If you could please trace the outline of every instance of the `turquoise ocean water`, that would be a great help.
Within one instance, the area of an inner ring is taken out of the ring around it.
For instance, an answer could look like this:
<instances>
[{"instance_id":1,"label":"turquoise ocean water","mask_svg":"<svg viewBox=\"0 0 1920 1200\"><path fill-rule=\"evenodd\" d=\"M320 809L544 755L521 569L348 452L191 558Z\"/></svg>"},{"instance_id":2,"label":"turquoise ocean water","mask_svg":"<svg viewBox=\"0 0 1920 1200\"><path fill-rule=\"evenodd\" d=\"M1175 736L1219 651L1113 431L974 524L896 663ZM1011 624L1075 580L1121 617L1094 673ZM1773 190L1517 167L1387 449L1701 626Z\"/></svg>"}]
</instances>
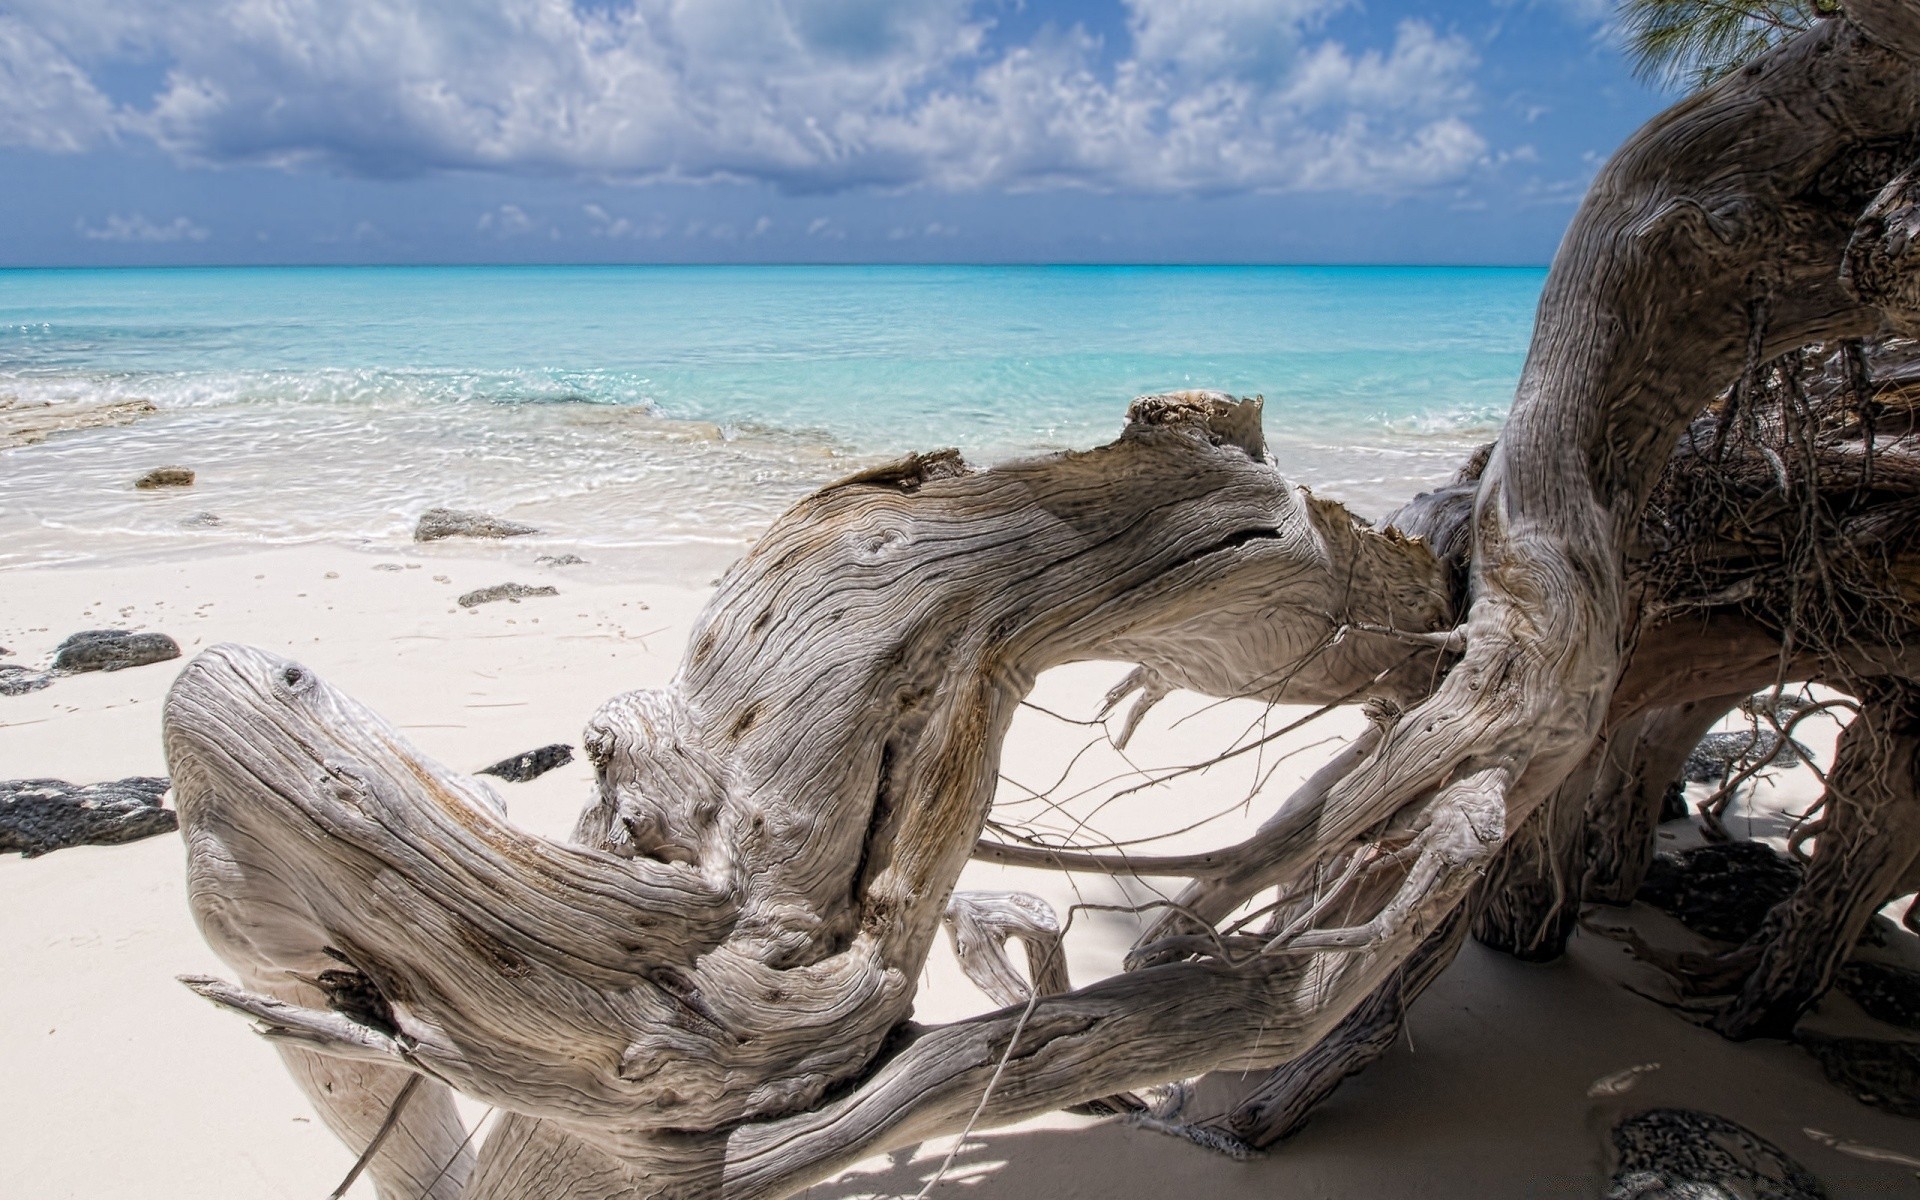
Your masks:
<instances>
[{"instance_id":1,"label":"turquoise ocean water","mask_svg":"<svg viewBox=\"0 0 1920 1200\"><path fill-rule=\"evenodd\" d=\"M0 567L113 556L160 546L337 539L398 544L428 504L478 507L536 522L570 541L631 554L680 543L735 547L805 490L878 457L954 444L977 462L1110 439L1132 395L1189 386L1265 395L1269 438L1286 473L1373 516L1449 474L1470 448L1495 434L1520 368L1544 271L1522 269L1001 267L418 268L0 271L0 406L147 400L159 411L131 425L66 434L0 457ZM129 479L162 462L195 467L201 482L187 494L134 493Z\"/></svg>"}]
</instances>

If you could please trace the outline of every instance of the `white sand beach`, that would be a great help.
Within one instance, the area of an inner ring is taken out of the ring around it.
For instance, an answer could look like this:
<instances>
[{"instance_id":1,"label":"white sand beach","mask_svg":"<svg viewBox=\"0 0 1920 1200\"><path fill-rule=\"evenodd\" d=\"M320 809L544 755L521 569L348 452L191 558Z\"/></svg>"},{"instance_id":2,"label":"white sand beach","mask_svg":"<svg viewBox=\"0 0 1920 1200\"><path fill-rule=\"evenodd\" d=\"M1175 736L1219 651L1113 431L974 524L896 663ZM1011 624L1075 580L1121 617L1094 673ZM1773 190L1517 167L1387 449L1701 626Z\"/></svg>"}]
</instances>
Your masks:
<instances>
[{"instance_id":1,"label":"white sand beach","mask_svg":"<svg viewBox=\"0 0 1920 1200\"><path fill-rule=\"evenodd\" d=\"M1376 1067L1346 1084L1299 1136L1263 1159L1246 1163L1123 1123L1061 1115L976 1135L960 1150L936 1195L1122 1199L1180 1194L1324 1200L1597 1196L1604 1187L1604 1130L1625 1110L1674 1103L1727 1115L1773 1140L1814 1170L1836 1200L1914 1194L1911 1171L1836 1153L1806 1137L1805 1126L1911 1153L1920 1148L1914 1123L1862 1105L1825 1081L1811 1057L1782 1042L1727 1043L1628 989L1655 985L1618 943L1583 930L1565 961L1525 965L1472 944L1415 1008L1406 1038ZM597 565L536 566L551 545L446 543L376 550L323 546L228 552L133 565L22 569L0 576L0 641L19 663L43 662L67 633L105 626L170 633L189 655L217 641L244 641L296 658L384 714L431 756L466 771L548 742L572 742L597 704L620 691L667 682L710 585L692 562L670 586ZM319 1122L265 1043L175 982L176 974L226 970L197 935L185 904L182 843L167 835L125 846L69 848L39 859L0 858L0 1058L7 1076L0 1098L0 1194L37 1200L114 1197L213 1200L325 1196L354 1160ZM60 679L40 692L0 699L0 776L93 781L164 772L158 709L180 661ZM1245 804L1252 768L1217 771L1078 815L1107 839L1137 838L1228 813L1162 846L1191 849L1232 840L1329 751L1339 728L1311 726L1272 751L1313 746L1282 765L1258 800ZM1175 696L1149 718L1132 752L1141 764L1195 762L1263 718L1258 706ZM1100 730L1062 723L1036 708L1017 722L1004 771L1020 783L1043 789ZM515 821L544 836L564 836L590 785L590 768L579 760L530 783L496 783ZM1148 885L974 865L960 886L1030 889L1057 907L1150 898ZM817 1197L914 1196L939 1165L950 1142L884 1156L809 1194ZM1076 983L1113 970L1136 925L1128 915L1079 912L1068 938ZM1045 676L1033 700L1051 713L1088 719L1122 667L1089 663ZM989 1008L940 946L925 973L917 1017L941 1021ZM558 587L559 595L461 609L459 593L507 580ZM1649 1061L1661 1068L1620 1100L1588 1100L1595 1078ZM1801 770L1759 790L1761 806L1805 805L1812 780ZM1634 921L1656 940L1685 936L1660 914L1636 907ZM1210 1079L1190 1116L1212 1110L1241 1080ZM1088 753L1071 778L1093 782L1115 766L1111 754ZM1817 1019L1849 1020L1851 1002L1832 996Z\"/></svg>"}]
</instances>

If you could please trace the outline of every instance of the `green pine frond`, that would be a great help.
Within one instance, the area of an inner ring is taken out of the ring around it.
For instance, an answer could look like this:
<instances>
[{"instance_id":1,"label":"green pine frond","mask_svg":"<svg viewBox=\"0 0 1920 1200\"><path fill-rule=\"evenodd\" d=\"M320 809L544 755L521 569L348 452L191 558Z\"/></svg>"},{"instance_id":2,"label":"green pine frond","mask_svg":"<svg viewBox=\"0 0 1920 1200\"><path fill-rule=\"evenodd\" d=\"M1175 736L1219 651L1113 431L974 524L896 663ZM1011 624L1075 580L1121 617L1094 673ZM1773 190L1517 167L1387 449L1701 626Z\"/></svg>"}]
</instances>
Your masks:
<instances>
[{"instance_id":1,"label":"green pine frond","mask_svg":"<svg viewBox=\"0 0 1920 1200\"><path fill-rule=\"evenodd\" d=\"M1712 84L1837 8L1836 0L1620 0L1618 18L1635 75L1656 85L1697 89Z\"/></svg>"}]
</instances>

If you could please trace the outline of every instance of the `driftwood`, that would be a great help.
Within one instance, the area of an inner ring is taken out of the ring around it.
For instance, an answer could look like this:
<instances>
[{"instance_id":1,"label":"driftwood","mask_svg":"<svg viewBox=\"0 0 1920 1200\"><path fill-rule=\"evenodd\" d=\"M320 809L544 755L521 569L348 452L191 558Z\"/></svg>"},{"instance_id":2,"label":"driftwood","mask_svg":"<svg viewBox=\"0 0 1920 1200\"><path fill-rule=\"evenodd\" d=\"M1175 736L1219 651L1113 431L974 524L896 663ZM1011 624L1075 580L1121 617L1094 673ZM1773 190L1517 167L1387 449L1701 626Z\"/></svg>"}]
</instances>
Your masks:
<instances>
[{"instance_id":1,"label":"driftwood","mask_svg":"<svg viewBox=\"0 0 1920 1200\"><path fill-rule=\"evenodd\" d=\"M913 456L823 489L780 519L720 584L671 686L612 699L585 732L598 790L569 844L537 839L508 824L487 787L425 759L390 726L301 666L237 646L205 651L180 674L163 718L198 921L238 981L194 980L201 994L257 1021L331 1125L357 1151L386 1125L402 1087L422 1076L368 1170L388 1197L786 1197L872 1153L1220 1069L1284 1068L1230 1124L1261 1137L1283 1134L1448 959L1468 896L1515 947L1549 954L1581 898L1582 822L1600 791L1626 800L1602 739L1783 680L1915 674L1902 639L1913 596L1912 504L1920 463L1911 434L1866 403L1819 427L1793 373L1761 369L1814 343L1888 335L1920 318L1908 170L1920 121L1920 7L1903 0L1854 0L1837 16L1650 123L1602 171L1554 261L1509 424L1489 456L1378 531L1288 483L1266 453L1258 403L1200 392L1142 398L1113 445L978 471L951 453ZM1369 706L1371 724L1240 844L1200 854L1136 857L979 841L994 800L1000 746L1020 700L1043 669L1086 658L1133 662L1131 721L1171 688L1284 703ZM1011 899L954 903L954 880L973 855L1036 866L1185 877L1189 882L1111 978L1062 992L1046 922ZM947 918L1000 1012L934 1029L908 1020L920 968ZM1807 587L1838 579L1877 588L1809 637ZM503 1110L477 1150L453 1113L453 1089ZM1039 955L1023 987L1003 946L1014 935ZM1753 523L1743 487L1783 497Z\"/></svg>"}]
</instances>

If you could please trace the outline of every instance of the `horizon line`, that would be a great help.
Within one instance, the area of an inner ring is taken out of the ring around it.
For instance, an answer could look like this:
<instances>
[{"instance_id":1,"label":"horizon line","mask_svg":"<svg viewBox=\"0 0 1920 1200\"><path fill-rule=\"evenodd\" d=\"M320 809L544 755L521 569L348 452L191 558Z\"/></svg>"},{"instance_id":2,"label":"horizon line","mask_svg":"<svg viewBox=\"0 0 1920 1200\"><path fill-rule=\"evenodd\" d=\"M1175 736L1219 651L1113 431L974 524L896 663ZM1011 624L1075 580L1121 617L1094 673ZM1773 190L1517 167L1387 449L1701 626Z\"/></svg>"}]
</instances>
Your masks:
<instances>
[{"instance_id":1,"label":"horizon line","mask_svg":"<svg viewBox=\"0 0 1920 1200\"><path fill-rule=\"evenodd\" d=\"M1551 262L1536 263L1283 261L1031 260L988 260L864 261L856 260L776 261L703 260L664 262L527 262L515 261L481 262L429 261L403 262L277 262L0 264L0 271L232 270L409 269L637 269L712 268L923 268L927 267L1153 269L1245 269L1250 268L1339 269L1540 270L1550 269Z\"/></svg>"}]
</instances>

